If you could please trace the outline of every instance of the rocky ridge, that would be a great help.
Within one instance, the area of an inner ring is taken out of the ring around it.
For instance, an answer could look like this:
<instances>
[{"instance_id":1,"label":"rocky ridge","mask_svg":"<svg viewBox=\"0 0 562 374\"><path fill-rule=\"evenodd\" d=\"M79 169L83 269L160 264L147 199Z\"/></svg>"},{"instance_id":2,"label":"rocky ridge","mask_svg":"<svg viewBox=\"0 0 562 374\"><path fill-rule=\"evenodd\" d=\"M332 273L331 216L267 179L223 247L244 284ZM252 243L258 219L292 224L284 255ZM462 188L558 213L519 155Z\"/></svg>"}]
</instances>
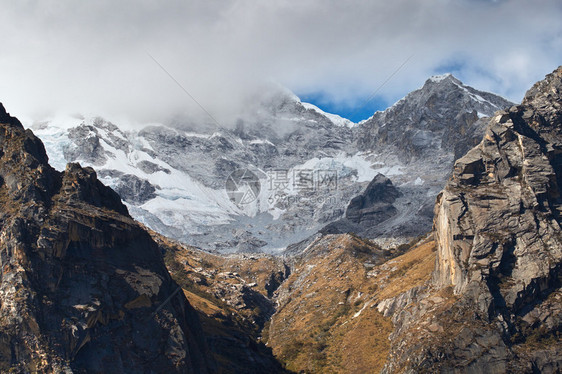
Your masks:
<instances>
[{"instance_id":1,"label":"rocky ridge","mask_svg":"<svg viewBox=\"0 0 562 374\"><path fill-rule=\"evenodd\" d=\"M157 246L147 233L132 219L116 193L99 182L93 169L70 163L63 173L50 168L43 144L31 131L27 130L0 105L0 237L1 259L0 298L0 370L15 372L183 372L207 373L215 370L215 364L211 361L198 317L167 272Z\"/></svg>"},{"instance_id":2,"label":"rocky ridge","mask_svg":"<svg viewBox=\"0 0 562 374\"><path fill-rule=\"evenodd\" d=\"M481 139L484 128L478 120L495 112L514 105L509 101L490 93L480 91L465 85L451 74L430 77L421 89L415 90L386 110L375 114L358 127L359 136L357 140L360 150L366 150L383 148L387 152L394 148L399 151L391 152L403 160L410 162L420 159L428 159L444 152L451 154L455 159L462 156Z\"/></svg>"},{"instance_id":3,"label":"rocky ridge","mask_svg":"<svg viewBox=\"0 0 562 374\"><path fill-rule=\"evenodd\" d=\"M430 280L435 261L435 244L429 239L398 249L384 250L372 242L350 234L326 235L312 242L299 254L285 258L261 254L235 254L218 256L171 241L153 233L166 253L166 262L174 278L184 289L187 297L200 315L205 333L209 336L210 348L222 363L226 355L233 355L225 372L265 372L264 363L269 362L267 369L272 373L271 357L276 357L290 372L333 372L338 373L371 371L382 369L390 348L389 336L393 330L391 318L380 313L377 308L379 304L412 288L422 286ZM247 361L249 351L253 360Z\"/></svg>"}]
</instances>

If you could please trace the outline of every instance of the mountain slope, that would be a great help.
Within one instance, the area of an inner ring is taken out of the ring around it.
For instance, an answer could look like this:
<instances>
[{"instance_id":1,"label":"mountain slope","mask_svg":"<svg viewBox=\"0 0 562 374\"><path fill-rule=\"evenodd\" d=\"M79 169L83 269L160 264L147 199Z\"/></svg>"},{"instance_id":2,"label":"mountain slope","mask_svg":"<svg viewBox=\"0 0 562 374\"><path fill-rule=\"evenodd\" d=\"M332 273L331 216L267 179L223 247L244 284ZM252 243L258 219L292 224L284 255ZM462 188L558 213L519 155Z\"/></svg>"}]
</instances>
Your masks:
<instances>
[{"instance_id":1,"label":"mountain slope","mask_svg":"<svg viewBox=\"0 0 562 374\"><path fill-rule=\"evenodd\" d=\"M0 281L0 370L20 372L54 372L69 371L98 373L105 372L210 372L214 365L210 360L198 317L167 272L157 246L145 230L132 220L117 194L99 182L92 168L82 168L77 164L69 164L63 173L50 168L42 142L0 106L0 243L2 271Z\"/></svg>"},{"instance_id":2,"label":"mountain slope","mask_svg":"<svg viewBox=\"0 0 562 374\"><path fill-rule=\"evenodd\" d=\"M453 175L438 199L435 210L435 236L437 244L436 270L429 291L420 295L408 305L400 305L401 312L394 314L395 329L390 359L385 372L451 372L459 368L468 373L488 372L553 373L562 371L562 345L560 340L562 329L562 238L561 234L562 130L562 66L528 91L522 104L501 112L491 119L483 141L456 162ZM438 301L430 304L422 301L433 295L440 295ZM398 300L389 300L387 305L397 304Z\"/></svg>"},{"instance_id":3,"label":"mountain slope","mask_svg":"<svg viewBox=\"0 0 562 374\"><path fill-rule=\"evenodd\" d=\"M184 294L199 315L207 342L214 359L219 365L219 372L224 374L251 373L286 373L281 363L261 341L264 326L275 311L275 303L272 299L273 293L288 275L290 270L282 258L263 254L241 255L237 254L227 255L215 255L171 240L151 231L151 234L164 254L165 262L172 276L183 289Z\"/></svg>"},{"instance_id":4,"label":"mountain slope","mask_svg":"<svg viewBox=\"0 0 562 374\"><path fill-rule=\"evenodd\" d=\"M349 234L327 235L310 244L302 254L295 257L292 274L276 291L277 309L266 331L267 343L279 359L286 363L288 368L297 372L316 373L352 373L379 372L383 367L390 349L389 337L393 329L391 319L381 314L376 307L381 301L399 294L411 288L423 285L430 278L435 256L433 241L425 242L403 255L398 251L383 250L373 243Z\"/></svg>"}]
</instances>

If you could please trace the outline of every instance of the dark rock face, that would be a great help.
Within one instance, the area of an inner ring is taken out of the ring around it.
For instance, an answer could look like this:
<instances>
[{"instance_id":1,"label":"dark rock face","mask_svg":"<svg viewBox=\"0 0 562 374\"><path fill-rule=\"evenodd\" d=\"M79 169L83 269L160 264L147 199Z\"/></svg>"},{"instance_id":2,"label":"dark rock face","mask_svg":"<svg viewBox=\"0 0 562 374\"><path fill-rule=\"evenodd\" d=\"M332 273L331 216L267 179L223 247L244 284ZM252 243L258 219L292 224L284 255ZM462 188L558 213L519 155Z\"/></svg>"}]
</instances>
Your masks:
<instances>
[{"instance_id":1,"label":"dark rock face","mask_svg":"<svg viewBox=\"0 0 562 374\"><path fill-rule=\"evenodd\" d=\"M81 125L75 128L74 128L69 131L69 137L73 142L72 146L67 148L64 153L65 159L74 161L75 160L81 159L94 165L102 165L107 159L105 152L101 144L95 127Z\"/></svg>"},{"instance_id":2,"label":"dark rock face","mask_svg":"<svg viewBox=\"0 0 562 374\"><path fill-rule=\"evenodd\" d=\"M347 208L345 215L347 219L355 223L375 225L396 213L396 209L392 205L400 193L393 185L391 181L382 174L378 174L370 183L362 194L352 199Z\"/></svg>"},{"instance_id":3,"label":"dark rock face","mask_svg":"<svg viewBox=\"0 0 562 374\"><path fill-rule=\"evenodd\" d=\"M62 174L49 167L43 144L30 130L26 131L16 119L9 116L0 104L0 255L2 270L0 281L0 370L20 372L86 372L90 373L123 372L151 372L206 373L212 369L198 317L166 270L157 246L144 229L131 219L116 193L99 182L92 168L82 168L77 164L69 164Z\"/></svg>"},{"instance_id":4,"label":"dark rock face","mask_svg":"<svg viewBox=\"0 0 562 374\"><path fill-rule=\"evenodd\" d=\"M393 204L402 194L392 183L390 179L381 174L377 174L362 193L351 200L346 209L344 218L329 224L320 231L323 234L338 234L352 232L365 237L376 236L375 232L380 224L396 216L398 211Z\"/></svg>"},{"instance_id":5,"label":"dark rock face","mask_svg":"<svg viewBox=\"0 0 562 374\"><path fill-rule=\"evenodd\" d=\"M393 315L396 326L393 343L394 351L387 365L387 372L406 368L406 372L453 372L462 366L463 372L476 373L529 372L554 373L562 371L562 243L561 226L562 198L562 66L528 91L521 105L497 113L491 120L482 142L455 163L453 176L438 198L435 210L434 232L437 244L437 258L432 289L424 294L453 292L434 303L419 299L408 308Z\"/></svg>"},{"instance_id":6,"label":"dark rock face","mask_svg":"<svg viewBox=\"0 0 562 374\"><path fill-rule=\"evenodd\" d=\"M102 184L97 178L95 171L91 167L82 168L78 163L69 163L63 175L61 193L65 197L61 196L64 202L70 205L74 204L79 205L85 203L100 208L108 207L113 210L121 214L128 216L128 212L126 207L121 202L120 196L110 188Z\"/></svg>"},{"instance_id":7,"label":"dark rock face","mask_svg":"<svg viewBox=\"0 0 562 374\"><path fill-rule=\"evenodd\" d=\"M131 174L127 174L120 176L119 181L115 187L116 192L120 195L122 199L129 203L137 204L141 204L156 197L156 188L148 181Z\"/></svg>"}]
</instances>

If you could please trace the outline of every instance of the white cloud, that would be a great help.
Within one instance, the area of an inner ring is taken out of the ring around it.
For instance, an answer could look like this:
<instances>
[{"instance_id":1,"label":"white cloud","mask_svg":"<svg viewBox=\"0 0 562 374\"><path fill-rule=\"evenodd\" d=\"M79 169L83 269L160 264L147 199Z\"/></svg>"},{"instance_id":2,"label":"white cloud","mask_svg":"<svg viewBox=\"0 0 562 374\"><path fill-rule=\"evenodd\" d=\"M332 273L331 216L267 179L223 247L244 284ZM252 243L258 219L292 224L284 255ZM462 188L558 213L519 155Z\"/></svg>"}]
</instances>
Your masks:
<instances>
[{"instance_id":1,"label":"white cloud","mask_svg":"<svg viewBox=\"0 0 562 374\"><path fill-rule=\"evenodd\" d=\"M0 58L0 99L11 112L36 117L55 111L126 115L139 121L160 120L181 109L196 113L201 111L148 56L149 51L209 112L225 121L264 80L274 80L299 93L322 93L335 103L358 103L366 98L411 54L413 59L379 92L382 98L391 101L420 86L428 75L450 69L462 80L478 88L494 91L519 102L528 86L562 63L562 6L559 1L470 1L466 0L340 1L333 0L267 1L250 0L224 1L195 0L187 1L112 1L78 2L69 0L29 1L3 1L0 16L2 43Z\"/></svg>"}]
</instances>

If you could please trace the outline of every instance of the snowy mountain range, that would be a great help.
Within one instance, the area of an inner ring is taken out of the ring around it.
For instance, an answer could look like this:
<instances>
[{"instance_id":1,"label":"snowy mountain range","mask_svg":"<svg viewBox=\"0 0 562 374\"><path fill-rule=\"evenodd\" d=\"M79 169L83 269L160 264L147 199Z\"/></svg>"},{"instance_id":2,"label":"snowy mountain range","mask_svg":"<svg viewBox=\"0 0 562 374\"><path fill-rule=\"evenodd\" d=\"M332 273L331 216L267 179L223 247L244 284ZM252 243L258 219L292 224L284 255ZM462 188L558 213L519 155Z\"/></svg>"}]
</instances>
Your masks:
<instances>
[{"instance_id":1,"label":"snowy mountain range","mask_svg":"<svg viewBox=\"0 0 562 374\"><path fill-rule=\"evenodd\" d=\"M428 78L422 88L409 94L391 107L357 124L302 101L286 90L272 90L232 127L214 128L180 120L170 123L145 126L121 126L98 117L56 117L45 120L25 123L45 144L51 165L61 170L71 161L94 167L100 179L119 193L133 217L162 234L205 249L225 253L236 251L279 252L290 244L303 240L329 224L342 218L351 199L358 195L379 173L389 178L401 194L393 201L394 213L375 228L352 227L384 244L385 240L404 241L430 230L434 200L448 177L453 161L474 145L483 134L485 117L513 104L501 97L466 86L450 74Z\"/></svg>"}]
</instances>

